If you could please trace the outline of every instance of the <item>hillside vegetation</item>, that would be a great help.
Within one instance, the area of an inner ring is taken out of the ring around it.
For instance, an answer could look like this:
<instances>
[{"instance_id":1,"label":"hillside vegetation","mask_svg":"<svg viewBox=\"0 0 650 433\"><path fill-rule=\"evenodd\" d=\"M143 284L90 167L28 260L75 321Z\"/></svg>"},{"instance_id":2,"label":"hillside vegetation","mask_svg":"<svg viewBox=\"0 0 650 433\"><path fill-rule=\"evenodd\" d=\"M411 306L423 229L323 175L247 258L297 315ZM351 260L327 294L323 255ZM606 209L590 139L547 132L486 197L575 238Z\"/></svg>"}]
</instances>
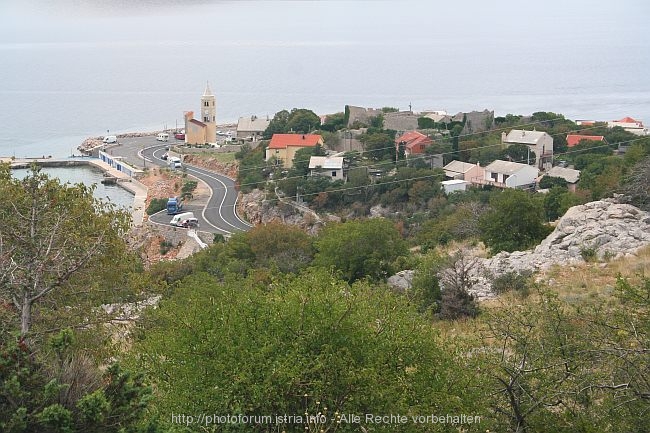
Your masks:
<instances>
[{"instance_id":1,"label":"hillside vegetation","mask_svg":"<svg viewBox=\"0 0 650 433\"><path fill-rule=\"evenodd\" d=\"M588 179L591 189L574 196L563 188L550 205L544 196L521 191L480 189L447 196L441 193L437 170L400 165L380 182L364 184L354 196L348 190L330 191L310 205L332 210L328 200L338 194L341 203L356 209L312 236L295 227L271 222L231 237L185 259L145 266L123 241L129 216L95 199L83 185L63 185L35 170L23 180L12 179L7 165L0 166L0 193L13 198L12 207L0 207L4 223L0 238L0 430L10 432L295 432L299 431L450 432L594 432L646 431L650 420L650 247L616 257L578 245L579 260L561 262L541 272L505 272L489 281L498 297L478 303L471 291L478 256L534 247L550 232L548 209L564 214L575 196L580 203L619 191L640 207L647 203L647 184L633 174L648 161L647 141L629 156L589 156L602 171ZM260 158L259 150L239 155L252 183L263 185L269 172L252 169ZM412 287L400 291L387 286L386 278L401 270L412 270ZM366 207L383 203L392 209L387 218L366 218ZM300 112L296 125L309 128L310 113ZM464 140L458 135L448 145L460 146Z\"/></svg>"}]
</instances>

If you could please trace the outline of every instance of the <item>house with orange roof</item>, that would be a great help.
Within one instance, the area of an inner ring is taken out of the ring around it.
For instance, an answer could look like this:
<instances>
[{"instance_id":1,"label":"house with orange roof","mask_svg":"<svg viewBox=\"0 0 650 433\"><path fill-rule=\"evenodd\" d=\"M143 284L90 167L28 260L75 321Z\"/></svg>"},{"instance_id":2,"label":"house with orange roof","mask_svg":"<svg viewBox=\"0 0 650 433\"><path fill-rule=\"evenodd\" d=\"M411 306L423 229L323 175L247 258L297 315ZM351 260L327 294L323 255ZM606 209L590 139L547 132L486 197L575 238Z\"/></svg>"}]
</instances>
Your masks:
<instances>
[{"instance_id":1,"label":"house with orange roof","mask_svg":"<svg viewBox=\"0 0 650 433\"><path fill-rule=\"evenodd\" d=\"M566 138L567 144L569 148L573 147L583 140L596 141L607 143L604 136L590 135L568 134Z\"/></svg>"},{"instance_id":2,"label":"house with orange roof","mask_svg":"<svg viewBox=\"0 0 650 433\"><path fill-rule=\"evenodd\" d=\"M399 147L404 146L404 152L407 158L412 155L421 154L425 154L425 149L433 144L433 141L428 136L416 131L410 131L412 132L407 132L395 139L396 151L399 152Z\"/></svg>"},{"instance_id":3,"label":"house with orange roof","mask_svg":"<svg viewBox=\"0 0 650 433\"><path fill-rule=\"evenodd\" d=\"M293 160L297 151L303 148L314 147L318 145L323 146L324 142L322 136L315 134L274 134L266 150L266 161L274 160L282 161L282 165L286 168L291 168L293 165Z\"/></svg>"},{"instance_id":4,"label":"house with orange roof","mask_svg":"<svg viewBox=\"0 0 650 433\"><path fill-rule=\"evenodd\" d=\"M636 135L649 135L649 130L644 126L642 122L634 119L630 117L625 117L619 120L609 121L608 120L607 124L610 129L617 126L621 127L625 130Z\"/></svg>"}]
</instances>

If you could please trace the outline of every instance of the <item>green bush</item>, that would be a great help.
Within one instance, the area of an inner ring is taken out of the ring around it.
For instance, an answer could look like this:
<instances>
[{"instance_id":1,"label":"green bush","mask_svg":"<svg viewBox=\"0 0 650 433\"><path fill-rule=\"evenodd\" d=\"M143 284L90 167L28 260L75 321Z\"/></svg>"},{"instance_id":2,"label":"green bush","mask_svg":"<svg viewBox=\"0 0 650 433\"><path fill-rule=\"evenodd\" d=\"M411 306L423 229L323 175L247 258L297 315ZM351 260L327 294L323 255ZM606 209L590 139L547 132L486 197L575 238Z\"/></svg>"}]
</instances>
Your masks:
<instances>
[{"instance_id":1,"label":"green bush","mask_svg":"<svg viewBox=\"0 0 650 433\"><path fill-rule=\"evenodd\" d=\"M520 271L522 272L511 271L492 279L492 288L495 293L500 294L511 291L515 291L524 295L528 294L530 287L530 278L533 272L529 271Z\"/></svg>"},{"instance_id":2,"label":"green bush","mask_svg":"<svg viewBox=\"0 0 650 433\"><path fill-rule=\"evenodd\" d=\"M582 247L580 251L581 257L587 262L591 262L596 260L597 258L597 252L595 248L591 247Z\"/></svg>"},{"instance_id":3,"label":"green bush","mask_svg":"<svg viewBox=\"0 0 650 433\"><path fill-rule=\"evenodd\" d=\"M156 213L166 208L168 199L164 198L153 198L150 202L146 210L147 215L151 215Z\"/></svg>"},{"instance_id":4,"label":"green bush","mask_svg":"<svg viewBox=\"0 0 650 433\"><path fill-rule=\"evenodd\" d=\"M181 189L181 191L183 195L188 194L192 195L191 194L196 188L198 184L197 181L192 180L188 180L186 181L185 181Z\"/></svg>"}]
</instances>

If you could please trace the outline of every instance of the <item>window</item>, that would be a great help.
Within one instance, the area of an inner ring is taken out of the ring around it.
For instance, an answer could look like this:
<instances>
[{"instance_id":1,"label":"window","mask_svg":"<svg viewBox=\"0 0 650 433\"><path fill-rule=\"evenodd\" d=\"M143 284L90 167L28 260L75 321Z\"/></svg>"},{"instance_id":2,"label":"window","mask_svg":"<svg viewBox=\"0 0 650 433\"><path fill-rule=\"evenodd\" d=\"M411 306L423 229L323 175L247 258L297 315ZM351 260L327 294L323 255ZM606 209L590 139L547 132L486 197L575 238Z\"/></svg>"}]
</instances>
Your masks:
<instances>
[{"instance_id":1,"label":"window","mask_svg":"<svg viewBox=\"0 0 650 433\"><path fill-rule=\"evenodd\" d=\"M337 172L336 171L332 171L331 174L332 177L336 177L337 176Z\"/></svg>"},{"instance_id":2,"label":"window","mask_svg":"<svg viewBox=\"0 0 650 433\"><path fill-rule=\"evenodd\" d=\"M494 181L498 181L498 173L491 172L490 174L490 178Z\"/></svg>"}]
</instances>

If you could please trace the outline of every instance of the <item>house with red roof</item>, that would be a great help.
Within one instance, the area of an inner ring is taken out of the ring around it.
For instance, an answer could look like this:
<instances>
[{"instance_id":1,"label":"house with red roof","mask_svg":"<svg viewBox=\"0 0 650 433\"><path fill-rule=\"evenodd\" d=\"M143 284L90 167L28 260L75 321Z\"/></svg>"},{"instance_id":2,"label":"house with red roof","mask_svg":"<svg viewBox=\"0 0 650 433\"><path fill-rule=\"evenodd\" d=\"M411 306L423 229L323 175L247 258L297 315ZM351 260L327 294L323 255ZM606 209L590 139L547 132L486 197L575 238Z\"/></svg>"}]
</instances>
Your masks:
<instances>
[{"instance_id":1,"label":"house with red roof","mask_svg":"<svg viewBox=\"0 0 650 433\"><path fill-rule=\"evenodd\" d=\"M405 154L407 158L412 155L421 154L425 154L425 149L433 144L433 141L428 136L416 131L407 132L395 139L396 150L399 151L399 147L403 145Z\"/></svg>"},{"instance_id":2,"label":"house with red roof","mask_svg":"<svg viewBox=\"0 0 650 433\"><path fill-rule=\"evenodd\" d=\"M285 168L291 168L293 165L293 160L297 151L302 148L313 147L318 145L323 146L324 142L322 136L315 134L274 134L271 139L270 143L266 150L266 162L275 159L281 161Z\"/></svg>"},{"instance_id":3,"label":"house with red roof","mask_svg":"<svg viewBox=\"0 0 650 433\"><path fill-rule=\"evenodd\" d=\"M619 120L609 121L607 122L609 129L618 126L623 128L623 129L636 135L650 135L648 128L644 127L643 123L630 117L625 117Z\"/></svg>"},{"instance_id":4,"label":"house with red roof","mask_svg":"<svg viewBox=\"0 0 650 433\"><path fill-rule=\"evenodd\" d=\"M568 134L566 138L567 144L569 148L573 147L583 140L596 141L607 143L604 136L590 135Z\"/></svg>"}]
</instances>

